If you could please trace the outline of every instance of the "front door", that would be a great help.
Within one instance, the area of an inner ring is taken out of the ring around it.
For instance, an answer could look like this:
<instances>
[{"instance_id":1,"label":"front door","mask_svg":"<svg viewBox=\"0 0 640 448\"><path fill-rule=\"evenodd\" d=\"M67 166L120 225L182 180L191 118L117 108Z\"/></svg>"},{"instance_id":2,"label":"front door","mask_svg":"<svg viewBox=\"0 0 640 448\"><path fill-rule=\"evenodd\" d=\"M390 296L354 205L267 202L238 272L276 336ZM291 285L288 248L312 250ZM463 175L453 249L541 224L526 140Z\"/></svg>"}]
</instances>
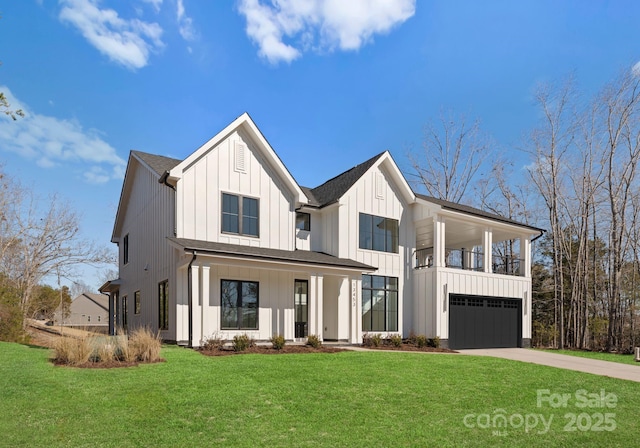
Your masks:
<instances>
[{"instance_id":1,"label":"front door","mask_svg":"<svg viewBox=\"0 0 640 448\"><path fill-rule=\"evenodd\" d=\"M295 338L304 338L308 336L308 281L304 280L296 280L294 288L294 302L295 324Z\"/></svg>"}]
</instances>

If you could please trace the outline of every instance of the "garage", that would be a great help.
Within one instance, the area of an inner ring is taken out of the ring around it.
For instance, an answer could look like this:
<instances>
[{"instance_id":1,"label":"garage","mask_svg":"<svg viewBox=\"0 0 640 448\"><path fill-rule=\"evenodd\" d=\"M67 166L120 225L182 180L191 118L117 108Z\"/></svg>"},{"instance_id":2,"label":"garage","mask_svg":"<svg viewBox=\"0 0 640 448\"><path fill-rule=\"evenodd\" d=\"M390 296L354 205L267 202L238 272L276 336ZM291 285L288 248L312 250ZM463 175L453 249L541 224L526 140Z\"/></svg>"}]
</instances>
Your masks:
<instances>
[{"instance_id":1,"label":"garage","mask_svg":"<svg viewBox=\"0 0 640 448\"><path fill-rule=\"evenodd\" d=\"M522 347L522 300L510 298L450 294L449 299L449 348L456 349L487 348Z\"/></svg>"}]
</instances>

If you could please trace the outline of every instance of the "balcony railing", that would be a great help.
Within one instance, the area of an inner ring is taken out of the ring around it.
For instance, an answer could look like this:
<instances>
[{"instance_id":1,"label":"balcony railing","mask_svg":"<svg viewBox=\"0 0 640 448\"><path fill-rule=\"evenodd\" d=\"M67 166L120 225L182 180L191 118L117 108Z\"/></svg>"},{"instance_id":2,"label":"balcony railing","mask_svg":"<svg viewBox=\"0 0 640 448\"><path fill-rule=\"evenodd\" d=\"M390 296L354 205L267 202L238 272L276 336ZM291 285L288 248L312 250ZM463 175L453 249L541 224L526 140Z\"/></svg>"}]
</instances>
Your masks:
<instances>
[{"instance_id":1,"label":"balcony railing","mask_svg":"<svg viewBox=\"0 0 640 448\"><path fill-rule=\"evenodd\" d=\"M524 264L524 260L511 256L493 255L492 260L492 272L494 273L508 275L513 275L517 276L521 275L521 268Z\"/></svg>"},{"instance_id":2,"label":"balcony railing","mask_svg":"<svg viewBox=\"0 0 640 448\"><path fill-rule=\"evenodd\" d=\"M483 263L484 257L482 252L457 249L445 249L445 267L481 272L484 272ZM492 255L492 272L498 274L513 275L517 276L521 275L520 267L524 264L524 260L514 257ZM417 249L414 253L415 269L428 268L433 266L433 248L426 248L424 249Z\"/></svg>"}]
</instances>

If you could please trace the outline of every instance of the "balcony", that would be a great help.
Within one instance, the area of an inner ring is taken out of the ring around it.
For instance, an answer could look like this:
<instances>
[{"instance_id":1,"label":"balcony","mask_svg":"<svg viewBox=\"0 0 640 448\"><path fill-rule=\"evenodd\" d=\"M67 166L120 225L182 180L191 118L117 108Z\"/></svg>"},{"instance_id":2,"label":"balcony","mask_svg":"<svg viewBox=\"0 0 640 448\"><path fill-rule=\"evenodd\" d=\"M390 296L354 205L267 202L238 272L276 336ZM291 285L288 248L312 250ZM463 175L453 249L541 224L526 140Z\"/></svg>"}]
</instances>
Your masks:
<instances>
[{"instance_id":1,"label":"balcony","mask_svg":"<svg viewBox=\"0 0 640 448\"><path fill-rule=\"evenodd\" d=\"M445 249L445 267L480 272L484 272L483 262L484 258L483 252L470 250L458 249ZM521 268L524 264L524 259L514 257L492 254L491 272L498 274L518 276L523 276ZM433 267L433 248L418 249L414 253L414 269L420 269Z\"/></svg>"}]
</instances>

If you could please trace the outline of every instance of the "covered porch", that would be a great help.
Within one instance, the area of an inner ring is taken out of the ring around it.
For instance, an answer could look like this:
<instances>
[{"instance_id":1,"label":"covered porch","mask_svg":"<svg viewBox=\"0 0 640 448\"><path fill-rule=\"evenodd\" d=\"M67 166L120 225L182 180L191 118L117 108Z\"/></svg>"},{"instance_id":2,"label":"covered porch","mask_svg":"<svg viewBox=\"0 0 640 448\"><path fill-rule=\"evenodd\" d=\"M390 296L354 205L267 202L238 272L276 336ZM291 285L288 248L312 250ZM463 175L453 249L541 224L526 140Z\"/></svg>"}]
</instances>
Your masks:
<instances>
[{"instance_id":1,"label":"covered porch","mask_svg":"<svg viewBox=\"0 0 640 448\"><path fill-rule=\"evenodd\" d=\"M357 262L308 251L287 251L172 238L171 243L182 252L176 278L176 341L181 344L200 347L211 336L229 340L240 334L246 334L258 341L266 341L278 333L290 341L305 341L307 336L316 335L322 340L334 340L355 343L360 339L360 295L362 273L372 272L374 268Z\"/></svg>"}]
</instances>

